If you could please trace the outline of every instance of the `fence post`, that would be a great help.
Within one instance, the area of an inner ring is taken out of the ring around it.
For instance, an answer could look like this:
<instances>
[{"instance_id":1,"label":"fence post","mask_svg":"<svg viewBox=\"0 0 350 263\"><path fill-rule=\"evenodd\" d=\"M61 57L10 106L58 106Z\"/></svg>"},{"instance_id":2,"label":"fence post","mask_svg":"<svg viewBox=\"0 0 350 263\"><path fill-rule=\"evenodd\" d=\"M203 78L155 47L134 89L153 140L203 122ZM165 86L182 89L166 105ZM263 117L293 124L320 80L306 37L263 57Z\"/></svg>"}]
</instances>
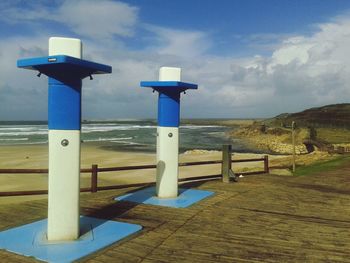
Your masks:
<instances>
[{"instance_id":1,"label":"fence post","mask_svg":"<svg viewBox=\"0 0 350 263\"><path fill-rule=\"evenodd\" d=\"M268 155L265 155L264 158L264 171L265 173L269 173L269 166L268 159Z\"/></svg>"},{"instance_id":2,"label":"fence post","mask_svg":"<svg viewBox=\"0 0 350 263\"><path fill-rule=\"evenodd\" d=\"M98 169L98 165L94 164L93 166L92 164L91 180L91 193L93 193L97 192L97 185Z\"/></svg>"},{"instance_id":3,"label":"fence post","mask_svg":"<svg viewBox=\"0 0 350 263\"><path fill-rule=\"evenodd\" d=\"M230 173L232 165L231 155L232 147L231 145L223 145L222 152L222 182L228 183L229 181L230 183Z\"/></svg>"}]
</instances>

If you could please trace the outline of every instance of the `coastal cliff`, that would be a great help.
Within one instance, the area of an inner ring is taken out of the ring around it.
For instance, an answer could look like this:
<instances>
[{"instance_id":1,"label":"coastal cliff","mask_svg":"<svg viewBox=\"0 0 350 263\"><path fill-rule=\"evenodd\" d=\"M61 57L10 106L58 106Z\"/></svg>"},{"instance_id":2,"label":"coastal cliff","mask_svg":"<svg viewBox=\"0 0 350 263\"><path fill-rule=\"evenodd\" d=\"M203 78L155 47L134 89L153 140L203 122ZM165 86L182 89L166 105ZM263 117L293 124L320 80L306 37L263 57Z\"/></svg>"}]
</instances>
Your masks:
<instances>
[{"instance_id":1,"label":"coastal cliff","mask_svg":"<svg viewBox=\"0 0 350 263\"><path fill-rule=\"evenodd\" d=\"M245 141L251 147L256 147L260 151L271 153L288 154L292 154L293 148L291 136L291 131L286 129L278 128L267 127L266 125L256 123L249 126L241 127L238 129L231 132L231 137L239 138ZM308 138L308 131L305 129L298 129L296 132L296 154L304 154L308 153L308 150L304 144L302 143L304 139Z\"/></svg>"},{"instance_id":2,"label":"coastal cliff","mask_svg":"<svg viewBox=\"0 0 350 263\"><path fill-rule=\"evenodd\" d=\"M315 151L320 151L332 153L341 153L350 151L350 104L338 104L334 105L329 105L317 108L308 109L301 112L291 114L287 113L281 114L273 118L256 121L250 124L241 124L238 129L233 130L229 135L233 138L239 138L243 140L252 147L254 147L260 151L265 151L270 153L287 154L292 154L293 150L292 139L291 124L294 120L296 124L295 135L296 154L306 154Z\"/></svg>"}]
</instances>

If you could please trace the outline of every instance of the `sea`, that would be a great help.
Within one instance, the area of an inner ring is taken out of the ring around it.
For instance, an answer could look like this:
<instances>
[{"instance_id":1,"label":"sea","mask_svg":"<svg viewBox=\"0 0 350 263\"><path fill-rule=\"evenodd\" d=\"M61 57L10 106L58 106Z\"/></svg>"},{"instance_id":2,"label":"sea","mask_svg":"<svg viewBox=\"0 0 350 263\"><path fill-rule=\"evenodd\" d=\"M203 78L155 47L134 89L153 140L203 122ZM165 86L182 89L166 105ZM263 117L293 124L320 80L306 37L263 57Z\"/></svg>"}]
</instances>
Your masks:
<instances>
[{"instance_id":1,"label":"sea","mask_svg":"<svg viewBox=\"0 0 350 263\"><path fill-rule=\"evenodd\" d=\"M120 151L156 152L156 140L157 124L156 120L142 119L144 120L124 120L102 121L85 121L82 125L82 132L81 137L82 143L96 144L109 149ZM197 120L192 123L189 121L181 125L179 130L180 136L180 153L195 149L202 150L221 150L223 144L233 144L233 148L235 152L254 152L244 142L239 139L232 138L229 134L236 127L214 124L209 126L207 121L202 122ZM9 122L0 122L0 147L6 145L24 145L47 144L48 140L48 127L47 122L41 121L13 121Z\"/></svg>"}]
</instances>

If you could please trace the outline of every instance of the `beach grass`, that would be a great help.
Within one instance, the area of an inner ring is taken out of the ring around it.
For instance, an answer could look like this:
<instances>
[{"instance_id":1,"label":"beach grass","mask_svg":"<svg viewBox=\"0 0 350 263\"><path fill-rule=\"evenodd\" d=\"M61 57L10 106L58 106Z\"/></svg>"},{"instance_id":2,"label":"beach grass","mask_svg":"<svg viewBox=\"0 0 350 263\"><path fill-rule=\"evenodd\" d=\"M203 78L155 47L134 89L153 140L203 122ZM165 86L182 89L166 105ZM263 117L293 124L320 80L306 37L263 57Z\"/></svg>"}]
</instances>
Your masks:
<instances>
[{"instance_id":1,"label":"beach grass","mask_svg":"<svg viewBox=\"0 0 350 263\"><path fill-rule=\"evenodd\" d=\"M349 155L345 155L343 156L339 156L327 161L321 161L313 163L309 165L300 166L296 168L296 170L294 174L296 176L307 176L312 175L317 173L331 171L338 168L348 162L350 162L350 157Z\"/></svg>"},{"instance_id":2,"label":"beach grass","mask_svg":"<svg viewBox=\"0 0 350 263\"><path fill-rule=\"evenodd\" d=\"M331 143L337 144L338 143L349 143L350 141L350 130L346 129L334 128L317 128L317 138L328 142Z\"/></svg>"}]
</instances>

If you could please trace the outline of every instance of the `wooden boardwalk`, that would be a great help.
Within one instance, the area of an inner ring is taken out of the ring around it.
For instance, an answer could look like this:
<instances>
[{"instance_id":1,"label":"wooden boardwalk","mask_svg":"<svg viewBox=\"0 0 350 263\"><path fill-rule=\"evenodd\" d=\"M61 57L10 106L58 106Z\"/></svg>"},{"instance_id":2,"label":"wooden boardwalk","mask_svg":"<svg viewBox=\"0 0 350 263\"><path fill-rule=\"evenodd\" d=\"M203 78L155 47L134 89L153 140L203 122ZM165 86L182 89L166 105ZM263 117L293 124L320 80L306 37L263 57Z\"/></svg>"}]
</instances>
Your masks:
<instances>
[{"instance_id":1,"label":"wooden boardwalk","mask_svg":"<svg viewBox=\"0 0 350 263\"><path fill-rule=\"evenodd\" d=\"M134 189L127 189L99 192L94 194L86 193L82 194L81 213L90 216L139 224L144 227L142 231L131 237L85 258L81 262L97 263L106 262L304 262L350 262L350 163L336 171L305 177L285 177L269 175L259 175L242 178L238 183L226 184L216 181L187 185L185 186L214 191L215 195L189 208L178 209L113 201L113 197ZM0 211L0 230L5 229L44 218L46 214L46 200L21 203L15 207L8 205L2 205ZM36 260L0 250L0 262L36 262Z\"/></svg>"}]
</instances>

